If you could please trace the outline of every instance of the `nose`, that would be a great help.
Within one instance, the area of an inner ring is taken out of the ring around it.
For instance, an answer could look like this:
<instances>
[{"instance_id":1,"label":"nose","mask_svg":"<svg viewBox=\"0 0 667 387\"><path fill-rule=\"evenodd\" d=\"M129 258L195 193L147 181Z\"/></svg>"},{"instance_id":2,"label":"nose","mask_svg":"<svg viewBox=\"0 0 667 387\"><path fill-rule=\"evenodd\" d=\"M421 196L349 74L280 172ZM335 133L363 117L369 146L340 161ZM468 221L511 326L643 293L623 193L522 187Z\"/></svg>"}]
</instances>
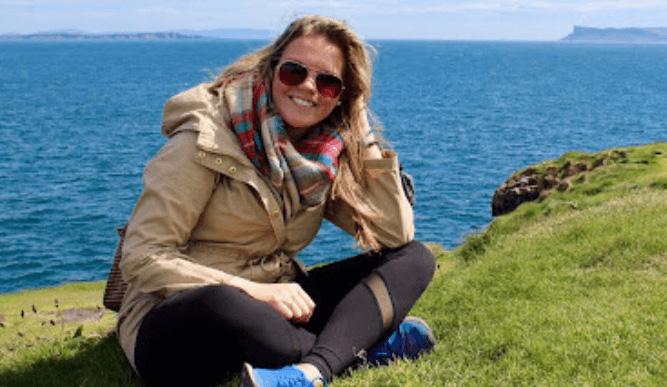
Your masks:
<instances>
[{"instance_id":1,"label":"nose","mask_svg":"<svg viewBox=\"0 0 667 387\"><path fill-rule=\"evenodd\" d=\"M306 88L310 91L314 93L317 90L316 85L316 74L311 71L309 71L307 76L305 80L302 82L301 86Z\"/></svg>"}]
</instances>

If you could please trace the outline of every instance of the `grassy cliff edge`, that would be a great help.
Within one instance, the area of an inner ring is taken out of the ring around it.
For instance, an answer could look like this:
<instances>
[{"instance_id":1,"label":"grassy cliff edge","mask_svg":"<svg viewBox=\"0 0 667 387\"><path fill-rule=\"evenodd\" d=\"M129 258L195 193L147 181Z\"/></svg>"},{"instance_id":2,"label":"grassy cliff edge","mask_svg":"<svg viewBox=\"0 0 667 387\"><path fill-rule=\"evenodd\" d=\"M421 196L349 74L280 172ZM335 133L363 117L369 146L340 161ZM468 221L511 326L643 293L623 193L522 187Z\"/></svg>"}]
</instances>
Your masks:
<instances>
[{"instance_id":1,"label":"grassy cliff edge","mask_svg":"<svg viewBox=\"0 0 667 387\"><path fill-rule=\"evenodd\" d=\"M533 172L546 173L556 168L604 159L604 165L567 176L569 184L494 220L483 232L466 236L465 242L450 252L436 248L439 268L431 285L411 313L428 319L439 341L432 353L415 362L398 361L393 366L359 370L333 381L332 386L481 385L667 385L667 142L646 145L614 149L592 154L577 152L531 167ZM141 385L131 375L112 334L114 314L100 308L104 282L97 282L0 295L0 386L96 386ZM624 157L604 157L622 153Z\"/></svg>"}]
</instances>

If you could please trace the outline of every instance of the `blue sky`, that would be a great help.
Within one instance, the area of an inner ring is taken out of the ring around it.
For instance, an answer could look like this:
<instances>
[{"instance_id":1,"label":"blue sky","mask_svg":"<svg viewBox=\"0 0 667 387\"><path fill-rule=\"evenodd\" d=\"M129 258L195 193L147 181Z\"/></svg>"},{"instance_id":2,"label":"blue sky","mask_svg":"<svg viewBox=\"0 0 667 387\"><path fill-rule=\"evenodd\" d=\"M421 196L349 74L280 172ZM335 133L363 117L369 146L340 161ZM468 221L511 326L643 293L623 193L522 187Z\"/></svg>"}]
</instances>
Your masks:
<instances>
[{"instance_id":1,"label":"blue sky","mask_svg":"<svg viewBox=\"0 0 667 387\"><path fill-rule=\"evenodd\" d=\"M570 33L574 25L597 27L667 27L667 0L557 0L541 0L535 1L513 0L340 0L328 1L300 0L265 1L253 0L182 0L0 0L0 33L27 33L67 29L80 30L87 32L118 32L163 31L182 29L252 28L279 31L295 16L313 13L336 17L348 21L365 39L384 39L505 40L529 40L546 41L559 39Z\"/></svg>"}]
</instances>

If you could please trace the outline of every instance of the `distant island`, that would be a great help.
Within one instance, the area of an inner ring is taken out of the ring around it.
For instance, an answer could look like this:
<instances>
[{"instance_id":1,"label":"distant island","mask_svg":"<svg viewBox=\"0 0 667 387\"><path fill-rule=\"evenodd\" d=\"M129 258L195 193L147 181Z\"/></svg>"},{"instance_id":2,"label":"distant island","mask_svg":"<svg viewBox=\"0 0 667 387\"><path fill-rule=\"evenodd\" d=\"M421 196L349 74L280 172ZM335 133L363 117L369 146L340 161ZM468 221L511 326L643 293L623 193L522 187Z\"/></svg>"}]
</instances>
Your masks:
<instances>
[{"instance_id":1,"label":"distant island","mask_svg":"<svg viewBox=\"0 0 667 387\"><path fill-rule=\"evenodd\" d=\"M560 40L563 42L586 43L620 43L643 44L648 44L667 43L667 28L596 28L579 26L575 26L573 32Z\"/></svg>"},{"instance_id":2,"label":"distant island","mask_svg":"<svg viewBox=\"0 0 667 387\"><path fill-rule=\"evenodd\" d=\"M185 30L162 32L136 32L120 33L116 32L104 33L88 33L80 31L64 31L44 32L28 34L4 34L0 35L0 40L56 40L87 41L91 40L98 41L127 41L146 40L150 41L163 40L193 40L216 39L256 39L267 40L276 36L275 32L268 30L246 29L214 29L212 30Z\"/></svg>"}]
</instances>

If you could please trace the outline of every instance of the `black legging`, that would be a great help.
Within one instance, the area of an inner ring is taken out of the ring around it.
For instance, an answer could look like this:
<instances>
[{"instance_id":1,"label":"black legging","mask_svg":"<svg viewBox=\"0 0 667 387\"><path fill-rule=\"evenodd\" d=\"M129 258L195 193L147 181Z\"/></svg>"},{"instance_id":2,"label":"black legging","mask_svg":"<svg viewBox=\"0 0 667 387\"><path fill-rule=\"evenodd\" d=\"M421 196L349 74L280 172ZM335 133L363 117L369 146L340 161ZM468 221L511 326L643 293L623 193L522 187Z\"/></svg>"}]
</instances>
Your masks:
<instances>
[{"instance_id":1,"label":"black legging","mask_svg":"<svg viewBox=\"0 0 667 387\"><path fill-rule=\"evenodd\" d=\"M296 280L315 302L316 307L308 324L298 324L288 321L269 305L253 299L240 290L226 286L209 286L173 294L153 307L143 319L138 333L135 351L135 365L146 385L173 385L204 386L218 383L230 372L237 372L244 361L261 368L276 368L295 363L309 363L315 365L327 380L353 363L359 351L370 348L387 334L394 330L407 314L432 278L435 268L434 257L425 246L415 241L402 247L373 254L364 254L310 270L307 276L300 275ZM393 318L389 331L384 326L377 298L364 280L375 274L382 279L388 291L393 309Z\"/></svg>"}]
</instances>

